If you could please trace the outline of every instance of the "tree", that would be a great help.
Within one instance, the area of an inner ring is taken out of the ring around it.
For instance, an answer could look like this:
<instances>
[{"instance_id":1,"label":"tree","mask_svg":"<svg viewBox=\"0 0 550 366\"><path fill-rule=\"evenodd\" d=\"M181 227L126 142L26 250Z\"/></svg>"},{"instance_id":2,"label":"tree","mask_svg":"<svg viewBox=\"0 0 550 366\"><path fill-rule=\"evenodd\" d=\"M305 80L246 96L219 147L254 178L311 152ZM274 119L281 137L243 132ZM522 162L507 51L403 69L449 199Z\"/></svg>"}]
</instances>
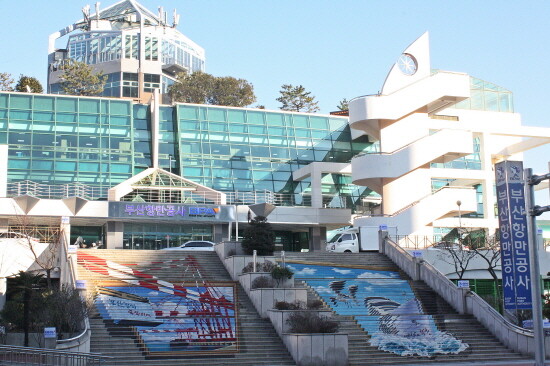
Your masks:
<instances>
[{"instance_id":1,"label":"tree","mask_svg":"<svg viewBox=\"0 0 550 366\"><path fill-rule=\"evenodd\" d=\"M39 288L40 283L44 276L40 274L34 274L27 272L21 271L14 277L13 286L10 286L10 291L15 294L22 294L23 312L23 325L22 323L24 334L24 346L29 347L29 331L31 320L30 311L34 297L33 291Z\"/></svg>"},{"instance_id":2,"label":"tree","mask_svg":"<svg viewBox=\"0 0 550 366\"><path fill-rule=\"evenodd\" d=\"M349 110L349 101L345 98L340 101L338 106L337 107L340 111L344 111Z\"/></svg>"},{"instance_id":3,"label":"tree","mask_svg":"<svg viewBox=\"0 0 550 366\"><path fill-rule=\"evenodd\" d=\"M41 93L43 92L43 88L40 82L36 78L22 75L20 75L20 77L15 87L15 90L19 92L29 92L29 90L27 90L27 85L30 90L30 92L35 93Z\"/></svg>"},{"instance_id":4,"label":"tree","mask_svg":"<svg viewBox=\"0 0 550 366\"><path fill-rule=\"evenodd\" d=\"M284 84L280 92L281 96L279 98L275 99L281 103L282 103L280 110L302 112L300 111L309 112L315 112L319 111L318 103L315 101L315 97L311 95L311 92L306 92L304 87L301 85L295 87L289 84Z\"/></svg>"},{"instance_id":5,"label":"tree","mask_svg":"<svg viewBox=\"0 0 550 366\"><path fill-rule=\"evenodd\" d=\"M12 85L14 81L9 73L0 73L0 91L13 91Z\"/></svg>"},{"instance_id":6,"label":"tree","mask_svg":"<svg viewBox=\"0 0 550 366\"><path fill-rule=\"evenodd\" d=\"M95 96L102 93L107 80L107 75L103 75L103 72L95 72L91 66L79 61L71 60L62 66L63 73L60 75L62 92L69 95L88 96Z\"/></svg>"},{"instance_id":7,"label":"tree","mask_svg":"<svg viewBox=\"0 0 550 366\"><path fill-rule=\"evenodd\" d=\"M499 233L498 228L493 235L486 237L488 236L483 235L476 238L470 233L465 239L465 243L481 258L486 262L487 270L494 281L496 292L496 304L500 303L502 299L499 286L499 278L496 272L496 268L501 265L501 257Z\"/></svg>"},{"instance_id":8,"label":"tree","mask_svg":"<svg viewBox=\"0 0 550 366\"><path fill-rule=\"evenodd\" d=\"M253 89L253 85L243 79L237 79L233 77L216 77L207 73L198 71L190 74L183 72L178 74L176 82L169 87L169 94L173 102L219 105L239 107L243 107L254 103L256 99Z\"/></svg>"},{"instance_id":9,"label":"tree","mask_svg":"<svg viewBox=\"0 0 550 366\"><path fill-rule=\"evenodd\" d=\"M270 224L267 222L267 218L263 216L257 216L250 221L250 226L244 231L242 243L243 250L249 255L253 253L253 250L257 250L257 255L269 255L273 253L274 247L274 234Z\"/></svg>"},{"instance_id":10,"label":"tree","mask_svg":"<svg viewBox=\"0 0 550 366\"><path fill-rule=\"evenodd\" d=\"M444 237L442 242L437 245L442 250L442 254L438 257L445 262L452 265L459 280L461 280L467 270L472 259L477 255L475 251L471 250L463 241L461 231L458 229L454 229ZM455 238L459 243L454 243Z\"/></svg>"}]
</instances>

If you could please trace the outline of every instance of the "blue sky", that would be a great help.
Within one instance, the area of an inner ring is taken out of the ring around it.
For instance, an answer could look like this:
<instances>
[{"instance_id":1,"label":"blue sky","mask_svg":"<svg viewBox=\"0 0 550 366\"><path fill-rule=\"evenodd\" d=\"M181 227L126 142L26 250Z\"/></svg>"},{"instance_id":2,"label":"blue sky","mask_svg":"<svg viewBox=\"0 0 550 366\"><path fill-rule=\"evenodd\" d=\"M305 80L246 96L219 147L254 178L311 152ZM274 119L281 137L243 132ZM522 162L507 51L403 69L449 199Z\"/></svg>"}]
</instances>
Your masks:
<instances>
[{"instance_id":1,"label":"blue sky","mask_svg":"<svg viewBox=\"0 0 550 366\"><path fill-rule=\"evenodd\" d=\"M335 110L339 100L377 92L381 87L388 71L405 47L426 31L430 31L432 67L445 70L465 72L513 91L515 111L522 115L524 125L550 127L546 103L547 89L550 85L550 75L547 71L550 58L549 35L550 1L431 1L303 0L254 1L250 0L201 1L197 0L141 0L142 4L154 12L161 4L169 14L176 8L181 15L179 30L206 49L206 71L220 77L228 75L246 79L253 83L259 103L276 110L280 104L275 101L282 84L302 84L317 97L323 114ZM15 1L2 0L0 4L2 44L3 51L0 55L0 72L9 72L16 77L20 74L35 76L45 84L48 35L81 18L81 7L94 2L81 0ZM550 159L550 148L546 147L526 154L526 165L541 173L547 170ZM102 9L116 2L104 0L101 4Z\"/></svg>"}]
</instances>

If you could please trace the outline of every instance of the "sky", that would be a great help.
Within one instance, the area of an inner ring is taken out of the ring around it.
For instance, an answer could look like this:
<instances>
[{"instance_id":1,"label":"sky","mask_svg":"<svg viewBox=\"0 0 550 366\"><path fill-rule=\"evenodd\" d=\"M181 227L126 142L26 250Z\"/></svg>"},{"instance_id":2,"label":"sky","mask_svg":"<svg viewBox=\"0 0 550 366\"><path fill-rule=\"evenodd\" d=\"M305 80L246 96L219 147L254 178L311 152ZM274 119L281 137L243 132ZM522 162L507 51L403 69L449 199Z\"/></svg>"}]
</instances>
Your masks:
<instances>
[{"instance_id":1,"label":"sky","mask_svg":"<svg viewBox=\"0 0 550 366\"><path fill-rule=\"evenodd\" d=\"M178 29L206 50L206 71L216 76L230 76L246 79L254 85L258 103L269 109L278 109L280 104L276 101L282 84L302 85L315 96L323 114L335 110L340 100L379 92L390 68L404 49L426 31L430 32L432 68L466 73L506 88L514 93L514 110L521 114L524 125L550 127L545 98L550 84L548 65L550 58L549 35L550 1L472 0L455 1L435 0L410 1L338 0L277 0L140 0L141 4L156 13L158 6L163 6L171 18L172 10L176 8L181 17ZM2 48L0 55L0 72L8 72L17 77L21 74L37 77L45 86L46 80L48 35L82 18L81 8L89 3L94 13L94 2L79 0L0 0ZM524 167L532 167L537 174L547 173L550 159L550 146L527 152ZM537 204L549 204L548 191L537 194ZM103 9L117 1L104 0L100 4Z\"/></svg>"}]
</instances>

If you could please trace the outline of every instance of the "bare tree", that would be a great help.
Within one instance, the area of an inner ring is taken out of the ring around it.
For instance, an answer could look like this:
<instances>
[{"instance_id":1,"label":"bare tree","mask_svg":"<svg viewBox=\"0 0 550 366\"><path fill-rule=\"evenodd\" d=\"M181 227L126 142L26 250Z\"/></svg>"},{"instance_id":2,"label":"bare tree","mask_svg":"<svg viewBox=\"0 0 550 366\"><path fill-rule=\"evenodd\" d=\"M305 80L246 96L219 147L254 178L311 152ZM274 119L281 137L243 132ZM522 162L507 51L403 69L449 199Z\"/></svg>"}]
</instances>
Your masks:
<instances>
[{"instance_id":1,"label":"bare tree","mask_svg":"<svg viewBox=\"0 0 550 366\"><path fill-rule=\"evenodd\" d=\"M454 266L454 271L457 275L459 280L463 278L465 273L468 268L470 263L477 254L459 241L459 243L455 245L446 245L441 248L442 252L439 258L443 261Z\"/></svg>"},{"instance_id":2,"label":"bare tree","mask_svg":"<svg viewBox=\"0 0 550 366\"><path fill-rule=\"evenodd\" d=\"M496 268L500 265L501 261L500 241L498 228L493 235L480 237L478 240L471 238L470 243L470 248L480 257L485 261L487 266L486 269L494 280L496 291L496 296L499 300L501 297L500 290L498 284L499 278L496 272Z\"/></svg>"},{"instance_id":3,"label":"bare tree","mask_svg":"<svg viewBox=\"0 0 550 366\"><path fill-rule=\"evenodd\" d=\"M17 225L16 230L22 235L21 242L28 248L32 255L36 264L45 272L48 289L52 290L51 274L58 266L58 261L59 253L64 234L64 232L59 224L55 225L40 226L32 225L30 221L29 216L25 215L16 215ZM47 244L46 250L41 251L41 243Z\"/></svg>"}]
</instances>

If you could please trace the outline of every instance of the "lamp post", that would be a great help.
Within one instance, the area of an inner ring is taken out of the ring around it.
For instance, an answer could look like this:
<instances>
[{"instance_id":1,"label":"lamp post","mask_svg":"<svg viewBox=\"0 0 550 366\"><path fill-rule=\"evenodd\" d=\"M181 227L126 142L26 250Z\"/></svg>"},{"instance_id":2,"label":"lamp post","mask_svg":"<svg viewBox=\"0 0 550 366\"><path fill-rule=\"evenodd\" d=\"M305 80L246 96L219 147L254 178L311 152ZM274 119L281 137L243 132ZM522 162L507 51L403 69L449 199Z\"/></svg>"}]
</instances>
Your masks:
<instances>
[{"instance_id":1,"label":"lamp post","mask_svg":"<svg viewBox=\"0 0 550 366\"><path fill-rule=\"evenodd\" d=\"M461 206L462 202L459 200L458 199L456 203L458 207L459 217L458 215L459 221L459 229L461 229Z\"/></svg>"},{"instance_id":2,"label":"lamp post","mask_svg":"<svg viewBox=\"0 0 550 366\"><path fill-rule=\"evenodd\" d=\"M172 159L172 157L173 156L169 155L169 172L172 173L172 161L176 161L176 159Z\"/></svg>"}]
</instances>

